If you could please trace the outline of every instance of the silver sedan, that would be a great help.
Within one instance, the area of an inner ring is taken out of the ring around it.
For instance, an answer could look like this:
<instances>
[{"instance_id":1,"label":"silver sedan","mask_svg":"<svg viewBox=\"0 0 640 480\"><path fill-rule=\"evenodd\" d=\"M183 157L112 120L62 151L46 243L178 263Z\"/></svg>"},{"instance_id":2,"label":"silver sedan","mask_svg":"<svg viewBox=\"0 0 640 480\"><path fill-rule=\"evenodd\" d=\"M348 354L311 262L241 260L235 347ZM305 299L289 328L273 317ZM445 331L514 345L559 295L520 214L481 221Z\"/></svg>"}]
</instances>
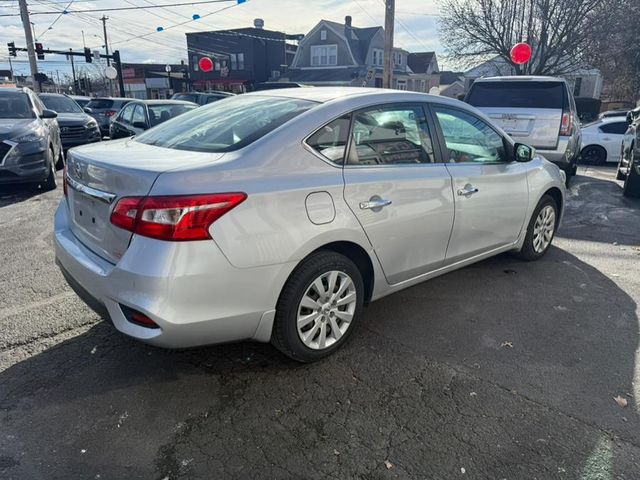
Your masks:
<instances>
[{"instance_id":1,"label":"silver sedan","mask_svg":"<svg viewBox=\"0 0 640 480\"><path fill-rule=\"evenodd\" d=\"M131 139L85 146L71 150L65 175L65 195L55 215L56 260L69 283L84 300L123 333L158 346L177 348L250 339L272 343L282 352L298 361L313 361L330 354L344 344L362 319L363 306L384 296L502 252L513 251L526 260L537 260L547 252L562 216L565 194L563 173L525 144L516 144L477 109L455 100L415 93L361 88L313 88L253 93L231 97L180 116Z\"/></svg>"}]
</instances>

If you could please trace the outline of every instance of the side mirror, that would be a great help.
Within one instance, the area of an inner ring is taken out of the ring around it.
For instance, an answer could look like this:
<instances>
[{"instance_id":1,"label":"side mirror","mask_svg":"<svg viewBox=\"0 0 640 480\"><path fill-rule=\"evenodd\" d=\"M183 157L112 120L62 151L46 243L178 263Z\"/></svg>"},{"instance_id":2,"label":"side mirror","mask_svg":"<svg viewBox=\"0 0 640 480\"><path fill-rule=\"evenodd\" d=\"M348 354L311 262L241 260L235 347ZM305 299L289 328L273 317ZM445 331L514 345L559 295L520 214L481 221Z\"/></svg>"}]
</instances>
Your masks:
<instances>
[{"instance_id":1,"label":"side mirror","mask_svg":"<svg viewBox=\"0 0 640 480\"><path fill-rule=\"evenodd\" d=\"M86 107L83 109L85 113L90 114L94 113L92 112L94 111L90 108Z\"/></svg>"},{"instance_id":2,"label":"side mirror","mask_svg":"<svg viewBox=\"0 0 640 480\"><path fill-rule=\"evenodd\" d=\"M137 121L132 123L134 128L146 129L147 127L146 123L145 122Z\"/></svg>"},{"instance_id":3,"label":"side mirror","mask_svg":"<svg viewBox=\"0 0 640 480\"><path fill-rule=\"evenodd\" d=\"M56 112L52 110L44 109L40 115L40 118L45 119L53 119L57 118L58 115L57 112Z\"/></svg>"},{"instance_id":4,"label":"side mirror","mask_svg":"<svg viewBox=\"0 0 640 480\"><path fill-rule=\"evenodd\" d=\"M534 149L530 146L525 144L519 143L514 144L514 160L518 162L528 162L532 160L534 156Z\"/></svg>"}]
</instances>

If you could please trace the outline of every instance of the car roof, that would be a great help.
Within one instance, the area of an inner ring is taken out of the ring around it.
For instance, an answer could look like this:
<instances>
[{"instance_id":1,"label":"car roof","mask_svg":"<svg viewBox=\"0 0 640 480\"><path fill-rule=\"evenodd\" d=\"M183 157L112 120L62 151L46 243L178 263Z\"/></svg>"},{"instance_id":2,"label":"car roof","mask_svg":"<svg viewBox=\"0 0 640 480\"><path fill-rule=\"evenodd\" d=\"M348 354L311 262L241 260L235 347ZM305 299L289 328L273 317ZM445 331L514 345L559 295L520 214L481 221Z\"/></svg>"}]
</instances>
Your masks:
<instances>
[{"instance_id":1,"label":"car roof","mask_svg":"<svg viewBox=\"0 0 640 480\"><path fill-rule=\"evenodd\" d=\"M165 100L161 99L147 100L137 99L139 100L132 100L131 103L139 103L149 105L198 105L193 102L180 100Z\"/></svg>"},{"instance_id":2,"label":"car roof","mask_svg":"<svg viewBox=\"0 0 640 480\"><path fill-rule=\"evenodd\" d=\"M123 101L130 101L134 100L134 99L123 97L94 97L96 98L91 98L91 100L104 100Z\"/></svg>"},{"instance_id":3,"label":"car roof","mask_svg":"<svg viewBox=\"0 0 640 480\"><path fill-rule=\"evenodd\" d=\"M38 96L42 97L49 96L68 97L68 95L60 93L46 92L41 92L43 93L38 93Z\"/></svg>"},{"instance_id":4,"label":"car roof","mask_svg":"<svg viewBox=\"0 0 640 480\"><path fill-rule=\"evenodd\" d=\"M521 81L526 82L526 81L549 82L566 82L563 78L558 77L542 76L526 76L505 76L487 77L477 78L473 83L480 82L494 82L517 81Z\"/></svg>"},{"instance_id":5,"label":"car roof","mask_svg":"<svg viewBox=\"0 0 640 480\"><path fill-rule=\"evenodd\" d=\"M322 103L341 98L370 94L383 93L398 93L404 91L396 90L390 90L375 88L351 87L316 87L312 88L290 88L266 90L246 93L244 96L263 96L274 97L293 98L303 100L307 100Z\"/></svg>"},{"instance_id":6,"label":"car roof","mask_svg":"<svg viewBox=\"0 0 640 480\"><path fill-rule=\"evenodd\" d=\"M28 90L22 87L10 87L8 88L1 88L0 91L1 92L24 93L28 92L26 91Z\"/></svg>"}]
</instances>

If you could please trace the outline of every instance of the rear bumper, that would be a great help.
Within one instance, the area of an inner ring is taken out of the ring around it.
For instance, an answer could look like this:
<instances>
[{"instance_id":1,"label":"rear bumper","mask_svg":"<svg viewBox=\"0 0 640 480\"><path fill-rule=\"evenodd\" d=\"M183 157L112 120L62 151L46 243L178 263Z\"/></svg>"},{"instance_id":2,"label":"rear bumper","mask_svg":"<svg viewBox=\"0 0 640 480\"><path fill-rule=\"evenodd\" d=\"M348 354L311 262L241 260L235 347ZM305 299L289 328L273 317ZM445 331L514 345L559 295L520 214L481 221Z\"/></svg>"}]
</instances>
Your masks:
<instances>
[{"instance_id":1,"label":"rear bumper","mask_svg":"<svg viewBox=\"0 0 640 480\"><path fill-rule=\"evenodd\" d=\"M130 336L151 344L168 348L180 348L250 339L269 342L276 302L283 284L293 267L287 264L247 269L239 269L232 266L213 241L193 242L166 242L138 236L134 236L128 249L117 265L111 264L89 250L77 239L69 228L66 201L62 200L55 217L55 243L56 261L70 285L87 304L102 316L111 320L117 330ZM153 320L160 328L151 329L129 322L123 313L122 306L141 312Z\"/></svg>"},{"instance_id":2,"label":"rear bumper","mask_svg":"<svg viewBox=\"0 0 640 480\"><path fill-rule=\"evenodd\" d=\"M536 148L536 151L549 161L557 165L562 169L569 169L576 161L579 148L576 144L576 140L571 137L560 137L557 145L555 149L551 149L549 150L541 148Z\"/></svg>"}]
</instances>

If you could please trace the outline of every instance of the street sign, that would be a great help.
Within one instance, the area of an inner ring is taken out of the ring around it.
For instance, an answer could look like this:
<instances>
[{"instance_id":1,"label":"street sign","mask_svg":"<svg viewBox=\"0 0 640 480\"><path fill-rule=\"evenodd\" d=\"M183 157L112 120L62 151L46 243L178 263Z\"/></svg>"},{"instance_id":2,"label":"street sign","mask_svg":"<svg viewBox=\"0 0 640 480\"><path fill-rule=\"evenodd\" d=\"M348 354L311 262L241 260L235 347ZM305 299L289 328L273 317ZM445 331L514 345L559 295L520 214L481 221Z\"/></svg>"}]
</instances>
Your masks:
<instances>
[{"instance_id":1,"label":"street sign","mask_svg":"<svg viewBox=\"0 0 640 480\"><path fill-rule=\"evenodd\" d=\"M96 60L100 60L100 56L101 52L100 50L93 50L93 58Z\"/></svg>"},{"instance_id":2,"label":"street sign","mask_svg":"<svg viewBox=\"0 0 640 480\"><path fill-rule=\"evenodd\" d=\"M370 68L367 72L366 79L367 82L371 80L374 76L376 71L374 68Z\"/></svg>"}]
</instances>

